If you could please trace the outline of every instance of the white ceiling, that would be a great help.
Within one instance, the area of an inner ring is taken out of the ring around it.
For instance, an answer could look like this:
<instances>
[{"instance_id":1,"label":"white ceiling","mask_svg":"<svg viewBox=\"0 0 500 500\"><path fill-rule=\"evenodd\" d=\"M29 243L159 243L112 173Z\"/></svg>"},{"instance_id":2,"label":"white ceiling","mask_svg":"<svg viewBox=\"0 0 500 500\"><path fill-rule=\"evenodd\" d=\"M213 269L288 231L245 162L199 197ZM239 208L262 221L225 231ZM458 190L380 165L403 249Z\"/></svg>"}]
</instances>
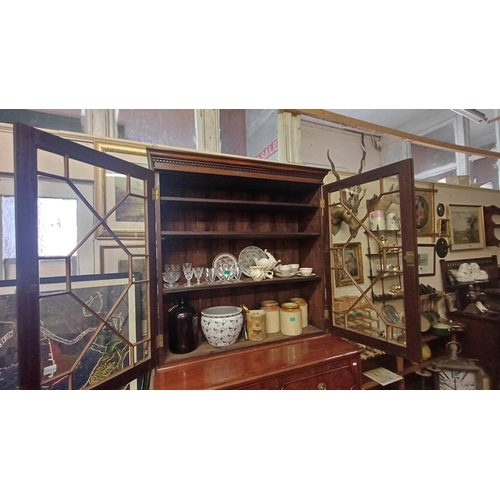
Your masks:
<instances>
[{"instance_id":1,"label":"white ceiling","mask_svg":"<svg viewBox=\"0 0 500 500\"><path fill-rule=\"evenodd\" d=\"M441 124L445 125L459 116L449 109L345 109L329 109L329 111L387 127L419 135L427 135L430 129L434 128ZM482 148L495 143L495 123L489 124L485 122L479 124L469 121L469 125L472 147ZM441 138L438 132L432 132L432 138L450 143L450 139L449 126L447 130L443 129ZM490 119L494 117L494 110L480 110Z\"/></svg>"}]
</instances>

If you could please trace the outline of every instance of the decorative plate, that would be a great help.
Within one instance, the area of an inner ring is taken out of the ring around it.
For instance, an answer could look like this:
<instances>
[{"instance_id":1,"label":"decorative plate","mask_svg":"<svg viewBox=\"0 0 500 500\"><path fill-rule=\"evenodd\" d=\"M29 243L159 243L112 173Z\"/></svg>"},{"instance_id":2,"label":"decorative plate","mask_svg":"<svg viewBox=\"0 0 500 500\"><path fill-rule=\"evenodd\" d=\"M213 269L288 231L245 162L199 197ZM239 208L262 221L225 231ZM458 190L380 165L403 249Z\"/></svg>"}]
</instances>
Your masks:
<instances>
[{"instance_id":1,"label":"decorative plate","mask_svg":"<svg viewBox=\"0 0 500 500\"><path fill-rule=\"evenodd\" d=\"M390 323L397 323L400 321L400 317L399 313L394 306L390 305L385 305L383 308L383 314L386 320Z\"/></svg>"},{"instance_id":2,"label":"decorative plate","mask_svg":"<svg viewBox=\"0 0 500 500\"><path fill-rule=\"evenodd\" d=\"M444 215L445 211L445 207L443 203L439 203L437 207L437 214L440 218L441 217Z\"/></svg>"},{"instance_id":3,"label":"decorative plate","mask_svg":"<svg viewBox=\"0 0 500 500\"><path fill-rule=\"evenodd\" d=\"M255 259L260 260L258 259L267 258L267 256L264 251L260 248L255 246L248 246L243 249L240 253L238 258L238 262L243 272L247 277L251 277L251 272L248 266L252 266L256 265Z\"/></svg>"},{"instance_id":4,"label":"decorative plate","mask_svg":"<svg viewBox=\"0 0 500 500\"><path fill-rule=\"evenodd\" d=\"M447 241L443 238L439 238L436 243L435 246L435 250L437 254L440 258L445 258L448 253L448 251L449 247Z\"/></svg>"},{"instance_id":5,"label":"decorative plate","mask_svg":"<svg viewBox=\"0 0 500 500\"><path fill-rule=\"evenodd\" d=\"M214 259L212 265L212 267L216 269L221 265L224 263L228 264L229 266L233 266L238 264L238 262L235 256L229 253L219 253Z\"/></svg>"}]
</instances>

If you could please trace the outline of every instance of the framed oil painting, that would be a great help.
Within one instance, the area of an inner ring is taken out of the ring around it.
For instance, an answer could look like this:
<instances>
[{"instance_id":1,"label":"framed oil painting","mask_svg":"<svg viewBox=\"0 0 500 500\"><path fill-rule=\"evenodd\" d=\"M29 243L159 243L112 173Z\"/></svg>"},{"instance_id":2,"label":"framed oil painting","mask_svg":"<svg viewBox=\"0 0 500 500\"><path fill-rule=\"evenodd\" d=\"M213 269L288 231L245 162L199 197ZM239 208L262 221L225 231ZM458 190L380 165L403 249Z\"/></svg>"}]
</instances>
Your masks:
<instances>
[{"instance_id":1,"label":"framed oil painting","mask_svg":"<svg viewBox=\"0 0 500 500\"><path fill-rule=\"evenodd\" d=\"M363 283L364 279L363 268L362 249L361 243L356 242L345 245L334 245L333 252L333 259L335 271L335 282L337 287L352 285L354 280L357 283Z\"/></svg>"},{"instance_id":2,"label":"framed oil painting","mask_svg":"<svg viewBox=\"0 0 500 500\"><path fill-rule=\"evenodd\" d=\"M483 206L479 205L455 205L449 204L451 242L451 251L455 251L484 248L485 244Z\"/></svg>"},{"instance_id":3,"label":"framed oil painting","mask_svg":"<svg viewBox=\"0 0 500 500\"><path fill-rule=\"evenodd\" d=\"M415 188L415 208L416 224L417 236L435 236L434 207L434 189L423 189Z\"/></svg>"},{"instance_id":4,"label":"framed oil painting","mask_svg":"<svg viewBox=\"0 0 500 500\"><path fill-rule=\"evenodd\" d=\"M418 266L419 276L435 276L435 248L434 244L419 244L418 247Z\"/></svg>"},{"instance_id":5,"label":"framed oil painting","mask_svg":"<svg viewBox=\"0 0 500 500\"><path fill-rule=\"evenodd\" d=\"M102 215L109 214L106 218L106 222L111 230L119 237L134 238L143 238L145 230L145 206L144 199L139 197L145 195L144 191L145 187L142 180L108 171L100 168L95 168L95 204L97 212ZM94 141L94 148L148 169L146 146L128 145L111 141ZM100 226L97 231L97 238L109 239L113 237L105 227Z\"/></svg>"}]
</instances>

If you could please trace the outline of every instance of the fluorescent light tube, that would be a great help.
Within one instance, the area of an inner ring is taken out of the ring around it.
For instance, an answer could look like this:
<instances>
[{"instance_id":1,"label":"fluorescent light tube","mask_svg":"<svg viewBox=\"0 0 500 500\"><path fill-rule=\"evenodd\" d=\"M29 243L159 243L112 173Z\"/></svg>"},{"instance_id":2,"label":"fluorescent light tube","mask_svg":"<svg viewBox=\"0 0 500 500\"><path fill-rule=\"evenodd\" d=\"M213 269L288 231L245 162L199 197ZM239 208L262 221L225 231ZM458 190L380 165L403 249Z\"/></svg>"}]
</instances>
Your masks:
<instances>
[{"instance_id":1,"label":"fluorescent light tube","mask_svg":"<svg viewBox=\"0 0 500 500\"><path fill-rule=\"evenodd\" d=\"M452 111L473 121L477 123L481 123L482 122L487 121L487 119L486 115L479 111L474 109L452 109Z\"/></svg>"}]
</instances>

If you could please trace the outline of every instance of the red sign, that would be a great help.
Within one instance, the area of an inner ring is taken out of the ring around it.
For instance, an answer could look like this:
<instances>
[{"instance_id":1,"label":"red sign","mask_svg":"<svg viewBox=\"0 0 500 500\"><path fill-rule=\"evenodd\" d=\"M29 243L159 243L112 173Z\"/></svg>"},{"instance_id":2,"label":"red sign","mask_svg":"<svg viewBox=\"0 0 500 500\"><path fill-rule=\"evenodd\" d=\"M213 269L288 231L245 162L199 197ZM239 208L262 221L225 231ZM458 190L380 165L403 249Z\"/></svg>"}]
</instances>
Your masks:
<instances>
[{"instance_id":1,"label":"red sign","mask_svg":"<svg viewBox=\"0 0 500 500\"><path fill-rule=\"evenodd\" d=\"M266 159L270 158L272 155L278 151L278 139L275 139L272 143L267 146L264 150L257 155L257 158Z\"/></svg>"}]
</instances>

